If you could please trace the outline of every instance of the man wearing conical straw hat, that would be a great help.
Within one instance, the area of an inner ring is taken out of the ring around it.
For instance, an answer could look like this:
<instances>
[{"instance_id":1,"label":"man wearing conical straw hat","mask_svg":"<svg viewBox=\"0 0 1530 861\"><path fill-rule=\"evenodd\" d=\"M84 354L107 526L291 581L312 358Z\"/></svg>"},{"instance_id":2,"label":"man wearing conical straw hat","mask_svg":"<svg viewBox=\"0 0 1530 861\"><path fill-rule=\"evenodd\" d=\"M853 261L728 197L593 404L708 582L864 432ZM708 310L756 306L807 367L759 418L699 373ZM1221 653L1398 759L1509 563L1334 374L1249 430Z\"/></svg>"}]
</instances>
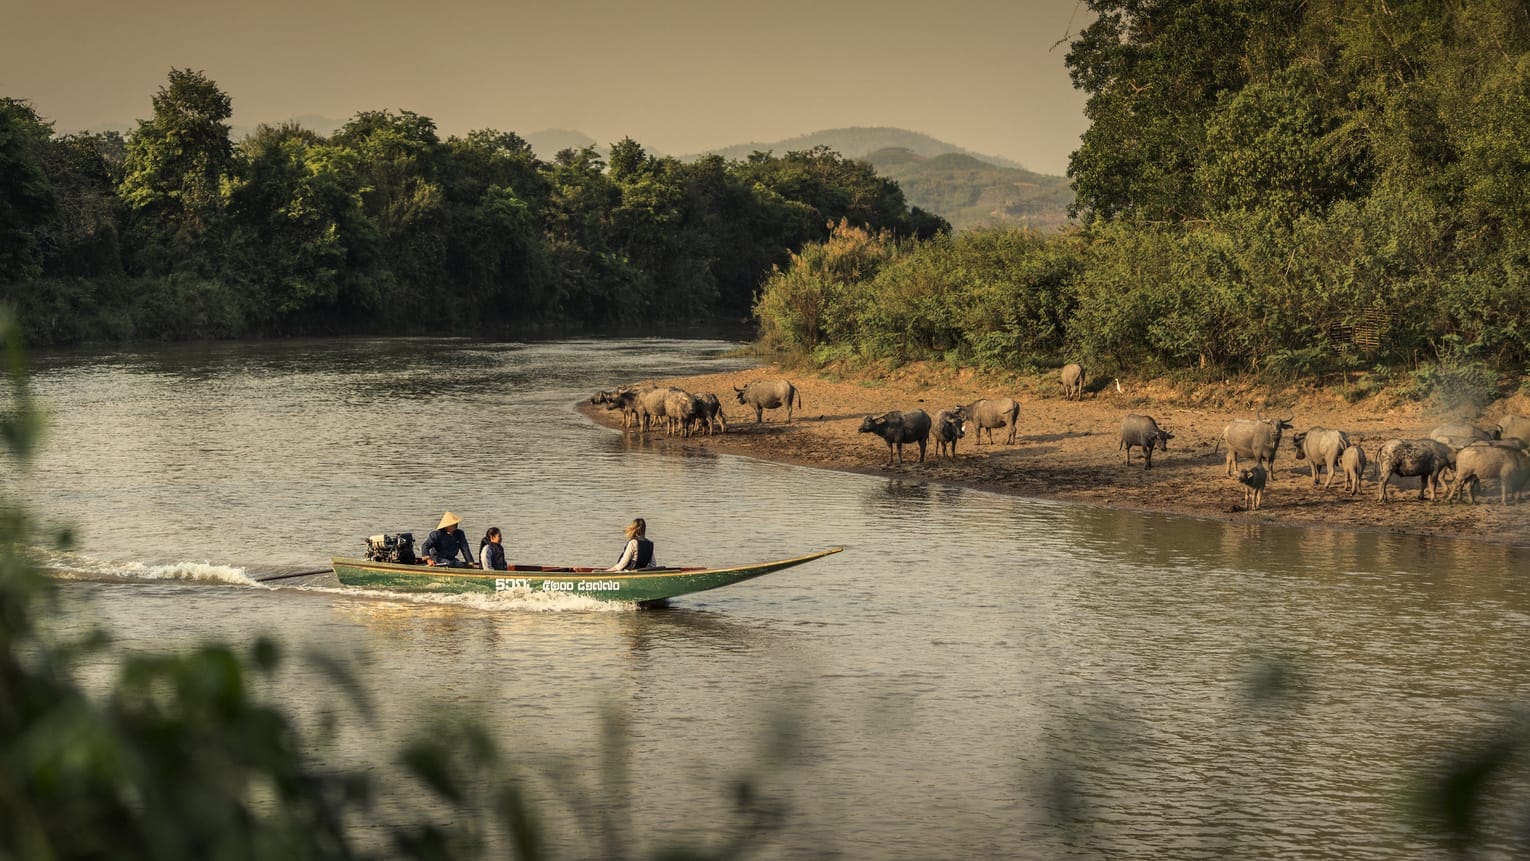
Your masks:
<instances>
[{"instance_id":1,"label":"man wearing conical straw hat","mask_svg":"<svg viewBox=\"0 0 1530 861\"><path fill-rule=\"evenodd\" d=\"M422 546L422 551L427 565L455 568L467 568L474 567L471 562L472 554L465 534L460 527L460 519L450 511L446 511L436 529L431 532Z\"/></svg>"}]
</instances>

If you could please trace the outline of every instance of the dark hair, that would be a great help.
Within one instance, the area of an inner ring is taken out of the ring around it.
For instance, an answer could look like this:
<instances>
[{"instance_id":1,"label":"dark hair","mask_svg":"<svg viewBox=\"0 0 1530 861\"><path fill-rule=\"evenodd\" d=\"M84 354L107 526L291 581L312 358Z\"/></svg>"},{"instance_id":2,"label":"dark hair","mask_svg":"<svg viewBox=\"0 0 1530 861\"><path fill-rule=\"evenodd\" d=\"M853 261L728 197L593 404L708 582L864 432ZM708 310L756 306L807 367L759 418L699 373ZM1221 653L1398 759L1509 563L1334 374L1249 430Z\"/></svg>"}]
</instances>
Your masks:
<instances>
[{"instance_id":1,"label":"dark hair","mask_svg":"<svg viewBox=\"0 0 1530 861\"><path fill-rule=\"evenodd\" d=\"M490 527L481 540L478 547L480 556L484 547L489 543L491 543L491 539L501 535L501 530L497 527Z\"/></svg>"}]
</instances>

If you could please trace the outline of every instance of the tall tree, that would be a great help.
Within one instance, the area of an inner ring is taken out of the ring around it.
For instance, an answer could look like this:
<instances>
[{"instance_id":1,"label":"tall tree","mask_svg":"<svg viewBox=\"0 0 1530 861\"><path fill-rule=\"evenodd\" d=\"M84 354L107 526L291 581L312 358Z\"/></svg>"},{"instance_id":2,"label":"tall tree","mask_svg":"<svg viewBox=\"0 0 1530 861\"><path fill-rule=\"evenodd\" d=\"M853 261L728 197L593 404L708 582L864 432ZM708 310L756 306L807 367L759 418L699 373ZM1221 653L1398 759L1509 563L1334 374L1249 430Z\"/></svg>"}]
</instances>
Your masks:
<instances>
[{"instance_id":1,"label":"tall tree","mask_svg":"<svg viewBox=\"0 0 1530 861\"><path fill-rule=\"evenodd\" d=\"M1098 17L1071 46L1066 61L1076 87L1090 94L1085 111L1091 123L1068 166L1077 194L1076 209L1088 216L1112 217L1129 211L1154 221L1200 217L1205 206L1195 178L1206 147L1206 124L1223 95L1240 89L1251 75L1284 66L1290 31L1299 20L1303 0L1088 0L1087 5Z\"/></svg>"},{"instance_id":2,"label":"tall tree","mask_svg":"<svg viewBox=\"0 0 1530 861\"><path fill-rule=\"evenodd\" d=\"M167 82L152 99L153 117L140 121L128 143L125 170L120 189L124 201L150 230L171 245L169 266L164 260L150 262L153 268L176 268L197 254L194 247L218 221L222 211L221 182L233 159L228 120L232 113L232 101L204 72L172 68Z\"/></svg>"},{"instance_id":3,"label":"tall tree","mask_svg":"<svg viewBox=\"0 0 1530 861\"><path fill-rule=\"evenodd\" d=\"M11 98L0 98L0 283L34 276L40 272L40 262L32 232L52 214L55 204L52 184L44 170L44 152L51 134L51 126L43 121L28 102Z\"/></svg>"}]
</instances>

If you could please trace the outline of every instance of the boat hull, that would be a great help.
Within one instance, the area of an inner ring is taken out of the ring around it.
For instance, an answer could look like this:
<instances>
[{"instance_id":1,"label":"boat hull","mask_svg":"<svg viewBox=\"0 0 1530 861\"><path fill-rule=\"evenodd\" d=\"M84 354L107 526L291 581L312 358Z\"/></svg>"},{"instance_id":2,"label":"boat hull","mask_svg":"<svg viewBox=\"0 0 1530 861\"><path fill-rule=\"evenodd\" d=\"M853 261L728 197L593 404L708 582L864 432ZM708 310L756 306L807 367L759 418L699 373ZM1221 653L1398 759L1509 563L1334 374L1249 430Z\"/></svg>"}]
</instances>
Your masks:
<instances>
[{"instance_id":1,"label":"boat hull","mask_svg":"<svg viewBox=\"0 0 1530 861\"><path fill-rule=\"evenodd\" d=\"M731 585L840 552L844 548L833 548L799 557L730 568L664 568L614 573L599 569L525 565L513 566L511 570L486 572L478 569L460 569L374 562L360 559L335 557L331 560L337 578L343 585L385 590L452 594L469 593L537 593L578 595L603 601L649 604L688 594Z\"/></svg>"}]
</instances>

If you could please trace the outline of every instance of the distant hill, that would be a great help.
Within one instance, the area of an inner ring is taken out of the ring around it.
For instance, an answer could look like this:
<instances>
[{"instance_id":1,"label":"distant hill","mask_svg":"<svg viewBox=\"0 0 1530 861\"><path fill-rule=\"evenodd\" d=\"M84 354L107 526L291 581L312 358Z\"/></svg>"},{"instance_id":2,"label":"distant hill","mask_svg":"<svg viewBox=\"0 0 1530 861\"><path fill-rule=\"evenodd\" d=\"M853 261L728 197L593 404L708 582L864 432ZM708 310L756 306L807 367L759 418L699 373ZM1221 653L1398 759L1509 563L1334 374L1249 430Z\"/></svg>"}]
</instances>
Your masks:
<instances>
[{"instance_id":1,"label":"distant hill","mask_svg":"<svg viewBox=\"0 0 1530 861\"><path fill-rule=\"evenodd\" d=\"M564 149L579 149L599 143L584 133L576 130L562 129L546 129L541 131L521 135L531 146L537 157L545 161L551 161L556 153ZM599 146L603 153L607 147Z\"/></svg>"},{"instance_id":2,"label":"distant hill","mask_svg":"<svg viewBox=\"0 0 1530 861\"><path fill-rule=\"evenodd\" d=\"M927 158L904 147L877 150L860 158L875 167L878 174L898 182L910 204L945 217L957 229L999 225L1025 226L1043 230L1057 230L1068 221L1067 209L1075 197L1066 178L1035 173L1020 168L999 166L962 153L946 153Z\"/></svg>"},{"instance_id":3,"label":"distant hill","mask_svg":"<svg viewBox=\"0 0 1530 861\"><path fill-rule=\"evenodd\" d=\"M819 146L826 146L848 158L860 158L876 151L895 148L908 150L919 156L930 157L951 153L967 154L994 165L1013 168L1022 168L1019 164L1003 157L978 154L922 133L894 127L847 127L819 131L791 138L768 143L750 142L707 151L701 154L717 154L731 160L743 160L756 151L772 152L779 156L788 152L806 150ZM694 160L698 155L683 156L682 160Z\"/></svg>"},{"instance_id":4,"label":"distant hill","mask_svg":"<svg viewBox=\"0 0 1530 861\"><path fill-rule=\"evenodd\" d=\"M768 151L778 155L825 145L844 156L868 162L883 176L898 182L910 204L945 217L957 229L996 225L1028 226L1043 230L1056 230L1068 221L1067 209L1075 197L1066 178L1031 172L1009 159L975 153L921 133L891 127L856 127L825 130L771 143L752 142L709 151L731 160L743 160L756 151ZM681 157L689 161L698 156Z\"/></svg>"}]
</instances>

